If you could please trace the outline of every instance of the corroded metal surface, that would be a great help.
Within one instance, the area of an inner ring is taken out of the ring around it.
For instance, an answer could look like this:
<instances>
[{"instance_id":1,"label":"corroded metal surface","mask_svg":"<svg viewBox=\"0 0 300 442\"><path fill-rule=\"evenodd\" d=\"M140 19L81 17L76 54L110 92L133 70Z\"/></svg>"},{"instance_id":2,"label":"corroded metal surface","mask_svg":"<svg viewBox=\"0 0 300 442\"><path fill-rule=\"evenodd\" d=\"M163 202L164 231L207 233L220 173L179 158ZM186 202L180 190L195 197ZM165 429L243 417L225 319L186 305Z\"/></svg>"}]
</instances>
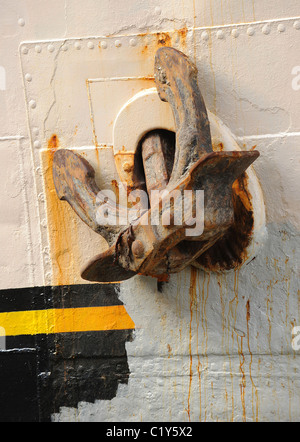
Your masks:
<instances>
[{"instance_id":1,"label":"corroded metal surface","mask_svg":"<svg viewBox=\"0 0 300 442\"><path fill-rule=\"evenodd\" d=\"M160 97L162 101L167 101L171 105L174 116L176 128L176 149L173 170L170 179L169 185L171 186L183 177L195 163L199 160L202 155L213 151L211 141L210 126L204 101L197 82L197 67L189 60L187 56L173 48L160 48L157 52L155 58L155 82Z\"/></svg>"},{"instance_id":2,"label":"corroded metal surface","mask_svg":"<svg viewBox=\"0 0 300 442\"><path fill-rule=\"evenodd\" d=\"M199 237L195 237L200 243L192 255L188 254L188 263L198 256L223 235L233 222L234 218L232 199L232 184L257 157L257 152L213 152L203 156L190 170L188 176L182 179L172 191L180 190L179 200L186 189L194 192L198 189L204 189L204 229ZM186 239L186 224L165 226L161 223L157 225L150 224L152 207L147 213L142 216L138 223L121 233L117 243L117 261L123 268L147 275L163 275L179 270L187 265L183 258L179 259L180 267L173 268L166 255L171 250L179 243ZM131 253L131 243L137 240L141 241L144 246L144 253L142 258L138 258ZM164 218L165 207L163 203L159 210L159 219ZM196 198L192 200L192 212L196 213ZM173 201L176 207L177 193ZM144 222L146 217L149 222Z\"/></svg>"},{"instance_id":3,"label":"corroded metal surface","mask_svg":"<svg viewBox=\"0 0 300 442\"><path fill-rule=\"evenodd\" d=\"M94 172L87 162L74 153L62 150L56 152L54 158L54 179L57 192L61 199L66 199L80 217L94 230L99 233L108 241L110 248L93 259L82 272L82 277L87 280L105 282L127 279L137 273L156 277L162 280L168 278L168 274L180 271L211 248L228 230L234 223L233 184L260 154L256 151L244 152L214 152L212 148L210 129L206 108L197 81L197 69L184 54L172 48L162 48L157 51L155 59L155 82L161 99L170 103L174 114L176 129L176 148L172 150L169 143L157 133L152 133L143 140L140 153L141 159L135 158L134 178L136 182L134 187L142 189L144 181L149 194L153 189L166 190L175 197L168 200L164 198L127 226L98 226L95 217L97 210L96 197L99 190L94 181ZM197 189L204 191L203 230L193 236L187 236L186 227L193 225L190 219L183 219L181 223L172 222L187 190L192 191L192 197L190 201L190 215L192 219L200 209L196 194ZM106 199L107 209L121 211L113 202ZM155 209L158 214L159 224L153 224L151 215ZM170 215L170 225L164 225L163 219Z\"/></svg>"},{"instance_id":4,"label":"corroded metal surface","mask_svg":"<svg viewBox=\"0 0 300 442\"><path fill-rule=\"evenodd\" d=\"M62 200L66 200L81 219L91 228L96 232L103 236L109 244L114 243L117 236L122 228L116 225L114 226L108 225L104 226L97 223L97 210L101 202L98 197L100 190L95 181L95 172L92 166L81 156L70 150L66 150L60 149L55 152L53 162L53 177L54 183L58 197ZM114 202L107 197L105 202L107 211L114 213L117 208Z\"/></svg>"}]
</instances>

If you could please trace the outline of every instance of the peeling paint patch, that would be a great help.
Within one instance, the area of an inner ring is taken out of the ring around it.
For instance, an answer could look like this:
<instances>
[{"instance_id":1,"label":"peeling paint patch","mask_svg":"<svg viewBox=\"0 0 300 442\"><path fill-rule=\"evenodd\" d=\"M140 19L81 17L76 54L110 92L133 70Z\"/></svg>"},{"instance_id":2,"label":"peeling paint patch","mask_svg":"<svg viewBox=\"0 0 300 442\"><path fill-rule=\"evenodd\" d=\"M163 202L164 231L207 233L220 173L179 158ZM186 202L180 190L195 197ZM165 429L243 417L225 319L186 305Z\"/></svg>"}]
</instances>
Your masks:
<instances>
[{"instance_id":1,"label":"peeling paint patch","mask_svg":"<svg viewBox=\"0 0 300 442\"><path fill-rule=\"evenodd\" d=\"M6 331L6 350L0 352L0 368L1 372L0 391L1 422L46 421L51 420L51 414L59 411L62 406L76 407L80 401L93 402L97 399L111 400L116 394L119 384L128 383L129 373L125 342L132 339L132 329L134 325L118 296L118 285L103 286L94 284L89 285L34 287L0 291L0 323L4 323ZM83 327L76 327L76 312L85 311L89 313L87 317L80 320ZM59 322L51 324L54 311L60 315ZM98 325L94 328L92 310L95 312L94 319ZM72 317L65 321L71 312ZM99 327L99 320L104 326ZM112 316L106 315L109 310Z\"/></svg>"}]
</instances>

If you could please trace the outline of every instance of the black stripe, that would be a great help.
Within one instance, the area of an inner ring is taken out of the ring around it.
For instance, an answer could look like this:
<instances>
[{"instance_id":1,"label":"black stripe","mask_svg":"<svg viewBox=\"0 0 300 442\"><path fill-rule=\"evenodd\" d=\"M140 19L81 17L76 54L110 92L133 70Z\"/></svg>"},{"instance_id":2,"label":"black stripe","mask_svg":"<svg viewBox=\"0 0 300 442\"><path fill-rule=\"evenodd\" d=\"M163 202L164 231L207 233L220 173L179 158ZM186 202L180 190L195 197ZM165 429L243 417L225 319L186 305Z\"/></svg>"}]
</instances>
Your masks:
<instances>
[{"instance_id":1,"label":"black stripe","mask_svg":"<svg viewBox=\"0 0 300 442\"><path fill-rule=\"evenodd\" d=\"M34 422L39 421L39 414L38 391L36 353L23 353L8 353L6 354L0 353L0 418L1 422Z\"/></svg>"},{"instance_id":2,"label":"black stripe","mask_svg":"<svg viewBox=\"0 0 300 442\"><path fill-rule=\"evenodd\" d=\"M1 290L0 293L0 312L21 311L32 310L37 309L52 308L52 297L49 301L49 305L47 305L48 298L45 292L50 289L43 287L30 287L28 288L24 288Z\"/></svg>"},{"instance_id":3,"label":"black stripe","mask_svg":"<svg viewBox=\"0 0 300 442\"><path fill-rule=\"evenodd\" d=\"M81 285L70 285L39 287L35 287L0 290L0 312L22 311L33 310L37 310L49 308L65 308L90 307L116 305L122 305L122 303L118 298L118 294L119 284L85 284Z\"/></svg>"},{"instance_id":4,"label":"black stripe","mask_svg":"<svg viewBox=\"0 0 300 442\"><path fill-rule=\"evenodd\" d=\"M115 397L119 383L128 383L129 371L125 343L132 339L132 330L113 330L107 331L66 333L45 335L6 336L6 351L0 351L0 422L33 421L50 421L53 413L58 412L61 406L76 407L79 401L93 402L97 399L109 400ZM48 287L36 287L4 290L0 291L0 311L35 310L49 308L64 308L91 307L123 304L118 298L119 284L86 284L79 285Z\"/></svg>"}]
</instances>

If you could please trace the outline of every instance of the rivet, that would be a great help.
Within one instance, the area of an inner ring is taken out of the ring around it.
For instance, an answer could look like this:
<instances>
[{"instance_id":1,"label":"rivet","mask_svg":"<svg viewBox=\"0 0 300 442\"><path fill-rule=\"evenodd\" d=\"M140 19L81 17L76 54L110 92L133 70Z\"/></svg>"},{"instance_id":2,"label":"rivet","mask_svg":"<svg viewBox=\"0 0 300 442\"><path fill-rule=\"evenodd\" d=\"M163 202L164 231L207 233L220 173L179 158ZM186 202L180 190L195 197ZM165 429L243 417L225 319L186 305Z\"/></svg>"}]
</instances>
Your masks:
<instances>
[{"instance_id":1,"label":"rivet","mask_svg":"<svg viewBox=\"0 0 300 442\"><path fill-rule=\"evenodd\" d=\"M134 47L135 45L136 47L137 42L136 39L132 38L132 40L131 38L129 42L130 46Z\"/></svg>"},{"instance_id":2,"label":"rivet","mask_svg":"<svg viewBox=\"0 0 300 442\"><path fill-rule=\"evenodd\" d=\"M39 45L36 45L35 48L35 52L37 53L41 53L42 49L43 48Z\"/></svg>"},{"instance_id":3,"label":"rivet","mask_svg":"<svg viewBox=\"0 0 300 442\"><path fill-rule=\"evenodd\" d=\"M130 162L125 162L123 165L123 170L126 172L130 172L133 168L133 164L128 163Z\"/></svg>"},{"instance_id":4,"label":"rivet","mask_svg":"<svg viewBox=\"0 0 300 442\"><path fill-rule=\"evenodd\" d=\"M75 42L74 45L74 47L78 50L82 49L81 48L81 44L79 42Z\"/></svg>"},{"instance_id":5,"label":"rivet","mask_svg":"<svg viewBox=\"0 0 300 442\"><path fill-rule=\"evenodd\" d=\"M41 147L41 144L39 140L35 140L37 141L34 141L34 147L38 149Z\"/></svg>"},{"instance_id":6,"label":"rivet","mask_svg":"<svg viewBox=\"0 0 300 442\"><path fill-rule=\"evenodd\" d=\"M48 271L45 275L45 278L47 283L51 283L52 279L52 274L49 272Z\"/></svg>"},{"instance_id":7,"label":"rivet","mask_svg":"<svg viewBox=\"0 0 300 442\"><path fill-rule=\"evenodd\" d=\"M217 31L217 35L216 33L218 39L223 39L224 38L224 34L222 30Z\"/></svg>"},{"instance_id":8,"label":"rivet","mask_svg":"<svg viewBox=\"0 0 300 442\"><path fill-rule=\"evenodd\" d=\"M27 82L31 82L32 81L32 77L28 72L25 76L25 78Z\"/></svg>"},{"instance_id":9,"label":"rivet","mask_svg":"<svg viewBox=\"0 0 300 442\"><path fill-rule=\"evenodd\" d=\"M29 103L30 108L35 109L36 107L36 101L34 100L30 100Z\"/></svg>"},{"instance_id":10,"label":"rivet","mask_svg":"<svg viewBox=\"0 0 300 442\"><path fill-rule=\"evenodd\" d=\"M155 10L154 11L156 15L160 15L161 13L161 8L159 7L155 7Z\"/></svg>"},{"instance_id":11,"label":"rivet","mask_svg":"<svg viewBox=\"0 0 300 442\"><path fill-rule=\"evenodd\" d=\"M104 49L108 48L107 47L107 42L106 41L102 41L101 43L101 47Z\"/></svg>"},{"instance_id":12,"label":"rivet","mask_svg":"<svg viewBox=\"0 0 300 442\"><path fill-rule=\"evenodd\" d=\"M62 49L65 53L68 49L68 46L65 44L61 47L61 51Z\"/></svg>"},{"instance_id":13,"label":"rivet","mask_svg":"<svg viewBox=\"0 0 300 442\"><path fill-rule=\"evenodd\" d=\"M22 53L24 54L28 54L28 48L24 46L23 46L21 50Z\"/></svg>"},{"instance_id":14,"label":"rivet","mask_svg":"<svg viewBox=\"0 0 300 442\"><path fill-rule=\"evenodd\" d=\"M134 240L136 241L133 241L131 248L133 255L137 258L141 258L143 256L144 252L144 247L143 243L139 240Z\"/></svg>"},{"instance_id":15,"label":"rivet","mask_svg":"<svg viewBox=\"0 0 300 442\"><path fill-rule=\"evenodd\" d=\"M21 17L18 21L18 25L22 27L25 25L25 20L22 18Z\"/></svg>"},{"instance_id":16,"label":"rivet","mask_svg":"<svg viewBox=\"0 0 300 442\"><path fill-rule=\"evenodd\" d=\"M300 30L300 20L299 22L298 20L294 22L293 26L296 30Z\"/></svg>"},{"instance_id":17,"label":"rivet","mask_svg":"<svg viewBox=\"0 0 300 442\"><path fill-rule=\"evenodd\" d=\"M285 28L284 24L279 24L277 28L278 31L280 32L284 32L286 28Z\"/></svg>"},{"instance_id":18,"label":"rivet","mask_svg":"<svg viewBox=\"0 0 300 442\"><path fill-rule=\"evenodd\" d=\"M247 29L247 33L251 38L253 34L254 36L255 29L250 26L251 27Z\"/></svg>"},{"instance_id":19,"label":"rivet","mask_svg":"<svg viewBox=\"0 0 300 442\"><path fill-rule=\"evenodd\" d=\"M36 169L36 173L39 175L42 175L42 169L39 165Z\"/></svg>"},{"instance_id":20,"label":"rivet","mask_svg":"<svg viewBox=\"0 0 300 442\"><path fill-rule=\"evenodd\" d=\"M49 52L54 52L55 48L54 45L51 44L47 46L49 47L47 48Z\"/></svg>"},{"instance_id":21,"label":"rivet","mask_svg":"<svg viewBox=\"0 0 300 442\"><path fill-rule=\"evenodd\" d=\"M115 42L115 46L118 47L120 47L122 44L120 40L116 40Z\"/></svg>"},{"instance_id":22,"label":"rivet","mask_svg":"<svg viewBox=\"0 0 300 442\"><path fill-rule=\"evenodd\" d=\"M238 29L233 29L231 33L234 38L237 38L239 36L239 32Z\"/></svg>"},{"instance_id":23,"label":"rivet","mask_svg":"<svg viewBox=\"0 0 300 442\"><path fill-rule=\"evenodd\" d=\"M207 41L209 39L209 35L207 31L204 31L203 33L202 31L201 38L203 41Z\"/></svg>"},{"instance_id":24,"label":"rivet","mask_svg":"<svg viewBox=\"0 0 300 442\"><path fill-rule=\"evenodd\" d=\"M45 195L42 193L41 192L38 196L38 200L41 202L45 202Z\"/></svg>"},{"instance_id":25,"label":"rivet","mask_svg":"<svg viewBox=\"0 0 300 442\"><path fill-rule=\"evenodd\" d=\"M267 24L262 27L262 32L266 35L270 34L271 30L271 29L269 24Z\"/></svg>"},{"instance_id":26,"label":"rivet","mask_svg":"<svg viewBox=\"0 0 300 442\"><path fill-rule=\"evenodd\" d=\"M87 45L87 46L89 49L93 49L94 47L94 43L91 41L89 41Z\"/></svg>"},{"instance_id":27,"label":"rivet","mask_svg":"<svg viewBox=\"0 0 300 442\"><path fill-rule=\"evenodd\" d=\"M40 132L38 127L34 127L32 130L32 134L36 137L38 136Z\"/></svg>"}]
</instances>

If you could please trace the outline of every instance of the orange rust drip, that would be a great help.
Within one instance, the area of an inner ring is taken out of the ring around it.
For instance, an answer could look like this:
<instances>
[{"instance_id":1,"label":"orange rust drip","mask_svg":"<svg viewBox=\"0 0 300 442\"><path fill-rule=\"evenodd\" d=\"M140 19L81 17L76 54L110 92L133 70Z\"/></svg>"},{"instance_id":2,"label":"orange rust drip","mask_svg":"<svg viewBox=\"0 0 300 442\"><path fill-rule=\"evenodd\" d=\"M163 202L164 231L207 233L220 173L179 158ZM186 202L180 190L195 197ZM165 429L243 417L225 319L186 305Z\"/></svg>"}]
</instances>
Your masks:
<instances>
[{"instance_id":1,"label":"orange rust drip","mask_svg":"<svg viewBox=\"0 0 300 442\"><path fill-rule=\"evenodd\" d=\"M179 37L181 45L184 47L186 46L186 39L188 30L187 27L182 27L184 28L181 28L176 31Z\"/></svg>"},{"instance_id":2,"label":"orange rust drip","mask_svg":"<svg viewBox=\"0 0 300 442\"><path fill-rule=\"evenodd\" d=\"M201 375L202 365L200 358L199 351L199 335L200 315L200 307L199 305L199 309L197 305L196 312L196 317L197 329L196 333L197 341L197 361L198 359L197 368L198 378L199 392L199 400L200 408L199 417L199 421L201 421L202 417L202 393L201 389L202 385ZM197 284L199 287L199 275L197 272ZM196 286L195 289L196 291Z\"/></svg>"},{"instance_id":3,"label":"orange rust drip","mask_svg":"<svg viewBox=\"0 0 300 442\"><path fill-rule=\"evenodd\" d=\"M193 314L193 310L195 303L197 294L196 291L196 286L197 270L193 267L191 267L191 274L189 291L190 301L190 314L189 339L189 346L190 362L189 379L189 383L188 402L187 411L189 419L189 421L191 420L190 411L190 404L191 392L193 373L192 366L193 362L192 349L192 328Z\"/></svg>"},{"instance_id":4,"label":"orange rust drip","mask_svg":"<svg viewBox=\"0 0 300 442\"><path fill-rule=\"evenodd\" d=\"M118 180L113 179L111 182L112 187L114 192L116 196L116 203L119 204L119 185L117 181Z\"/></svg>"},{"instance_id":5,"label":"orange rust drip","mask_svg":"<svg viewBox=\"0 0 300 442\"><path fill-rule=\"evenodd\" d=\"M202 287L201 293L202 307L202 320L201 318L203 333L203 351L205 359L205 365L204 374L208 367L207 349L208 341L208 327L206 311L207 302L209 294L210 276L210 272L204 274L203 282ZM204 388L204 421L208 420L207 419L207 392L205 380L203 384Z\"/></svg>"},{"instance_id":6,"label":"orange rust drip","mask_svg":"<svg viewBox=\"0 0 300 442\"><path fill-rule=\"evenodd\" d=\"M52 280L52 285L63 285L78 282L75 275L80 275L79 262L78 241L74 215L69 205L59 200L54 185L52 172L53 158L55 152L60 145L57 134L53 134L47 144L47 149L43 151L41 157L44 173L48 228L50 247L50 255L53 275Z\"/></svg>"},{"instance_id":7,"label":"orange rust drip","mask_svg":"<svg viewBox=\"0 0 300 442\"><path fill-rule=\"evenodd\" d=\"M52 150L54 149L55 151L59 146L59 142L58 138L56 134L53 134L49 140L48 143L48 149ZM54 154L53 150L52 152Z\"/></svg>"},{"instance_id":8,"label":"orange rust drip","mask_svg":"<svg viewBox=\"0 0 300 442\"><path fill-rule=\"evenodd\" d=\"M250 311L250 301L249 298L246 304L246 311L247 331L247 336L248 350L250 355L249 374L252 386L252 402L253 418L257 423L258 419L258 393L257 388L253 380L252 373L252 368L253 356L250 347L250 335L249 331ZM256 402L256 409L254 413L253 395L253 391L254 391Z\"/></svg>"},{"instance_id":9,"label":"orange rust drip","mask_svg":"<svg viewBox=\"0 0 300 442\"><path fill-rule=\"evenodd\" d=\"M158 46L171 46L172 44L171 38L169 34L170 33L162 32L157 34L157 42Z\"/></svg>"},{"instance_id":10,"label":"orange rust drip","mask_svg":"<svg viewBox=\"0 0 300 442\"><path fill-rule=\"evenodd\" d=\"M142 46L141 50L141 54L146 57L150 56L156 52L158 48L166 46L169 47L173 45L172 40L171 33L167 32L159 32L155 34L147 33L142 33L138 35L141 37L145 37L153 35L153 41L146 44ZM177 42L180 46L180 50L183 51L186 49L186 41L188 30L186 26L172 32L172 34L177 34Z\"/></svg>"},{"instance_id":11,"label":"orange rust drip","mask_svg":"<svg viewBox=\"0 0 300 442\"><path fill-rule=\"evenodd\" d=\"M236 324L237 313L238 301L239 303L238 294L239 273L239 272L238 268L234 273L234 287L233 285L234 297L229 302L229 311L233 321L234 325L233 329L232 330L232 338L234 341L234 334L235 330L234 328ZM233 376L231 371L231 376L232 388L231 392L232 396L232 410L231 421L234 421L234 389L233 391L234 385L234 381ZM235 305L233 304L235 301Z\"/></svg>"},{"instance_id":12,"label":"orange rust drip","mask_svg":"<svg viewBox=\"0 0 300 442\"><path fill-rule=\"evenodd\" d=\"M238 354L239 352L240 364L240 369L242 377L241 383L240 384L241 400L243 412L243 422L246 422L246 414L245 399L246 379L244 368L245 362L245 357L243 351L243 336L240 336L240 347L239 344L239 337L237 334Z\"/></svg>"}]
</instances>

